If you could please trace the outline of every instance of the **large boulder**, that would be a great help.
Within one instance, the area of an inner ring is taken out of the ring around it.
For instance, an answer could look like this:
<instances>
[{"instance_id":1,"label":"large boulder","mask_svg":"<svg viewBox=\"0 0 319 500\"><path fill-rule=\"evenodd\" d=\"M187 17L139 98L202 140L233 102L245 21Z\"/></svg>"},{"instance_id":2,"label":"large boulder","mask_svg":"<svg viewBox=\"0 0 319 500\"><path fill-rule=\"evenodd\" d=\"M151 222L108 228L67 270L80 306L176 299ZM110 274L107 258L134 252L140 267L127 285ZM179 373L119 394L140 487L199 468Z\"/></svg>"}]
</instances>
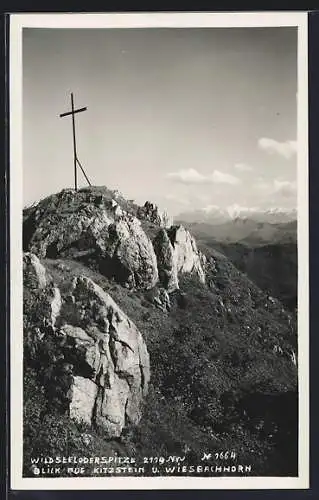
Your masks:
<instances>
[{"instance_id":1,"label":"large boulder","mask_svg":"<svg viewBox=\"0 0 319 500\"><path fill-rule=\"evenodd\" d=\"M105 430L109 436L119 436L126 423L136 423L140 420L143 399L147 392L150 375L149 356L146 346L141 334L132 321L126 316L109 295L91 280L85 277L74 278L72 289L74 300L74 308L76 312L73 316L73 321L80 329L71 333L82 346L86 345L85 354L86 363L92 368L91 380L97 385L96 398L93 402L92 410L94 423ZM65 335L70 335L69 327L64 328ZM71 415L73 411L73 403L71 403ZM82 395L85 401L85 390ZM87 337L83 336L83 332L87 333Z\"/></svg>"},{"instance_id":2,"label":"large boulder","mask_svg":"<svg viewBox=\"0 0 319 500\"><path fill-rule=\"evenodd\" d=\"M157 258L159 278L164 287L169 291L173 291L179 288L179 283L178 278L179 274L189 273L197 276L202 283L205 283L204 258L197 248L196 242L189 232L182 226L173 226L169 229L161 229L153 241L154 248Z\"/></svg>"},{"instance_id":3,"label":"large boulder","mask_svg":"<svg viewBox=\"0 0 319 500\"><path fill-rule=\"evenodd\" d=\"M158 277L156 258L151 241L144 231L138 218L121 208L117 200L106 194L92 190L75 192L71 190L65 190L57 195L53 195L43 200L36 206L26 213L24 219L24 248L42 258L47 257L51 258L64 257L85 259L92 258L98 265L101 272L119 282L133 287L149 289L156 284Z\"/></svg>"},{"instance_id":4,"label":"large boulder","mask_svg":"<svg viewBox=\"0 0 319 500\"><path fill-rule=\"evenodd\" d=\"M39 286L37 290L34 281L25 279L25 286L33 298L38 315L36 325L34 321L34 311L29 319L28 328L33 325L38 336L27 336L27 342L49 342L56 347L59 354L55 354L50 346L50 363L61 365L44 367L45 371L71 374L71 383L62 399L68 401L70 418L99 428L110 438L120 436L125 426L138 423L141 417L143 400L147 393L150 376L150 363L146 345L141 334L134 324L103 289L86 276L75 277L68 287L64 283L63 294L35 255L28 254L25 258L25 276L30 276L32 269L44 270L48 281L39 280ZM49 388L48 394L59 393L53 388ZM25 314L31 314L30 297L29 306ZM56 378L46 383L56 383ZM30 349L35 353L40 351L36 349ZM42 363L40 358L37 363Z\"/></svg>"}]
</instances>

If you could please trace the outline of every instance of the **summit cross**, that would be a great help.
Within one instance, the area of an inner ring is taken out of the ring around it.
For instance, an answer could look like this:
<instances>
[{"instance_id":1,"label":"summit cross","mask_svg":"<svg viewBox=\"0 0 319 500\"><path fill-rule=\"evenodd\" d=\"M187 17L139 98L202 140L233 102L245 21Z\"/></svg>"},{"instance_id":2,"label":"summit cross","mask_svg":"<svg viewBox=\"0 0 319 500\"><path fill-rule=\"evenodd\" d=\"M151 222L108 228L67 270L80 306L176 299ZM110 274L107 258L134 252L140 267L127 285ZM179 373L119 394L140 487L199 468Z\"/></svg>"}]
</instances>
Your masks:
<instances>
[{"instance_id":1,"label":"summit cross","mask_svg":"<svg viewBox=\"0 0 319 500\"><path fill-rule=\"evenodd\" d=\"M86 111L88 107L84 107L76 109L74 107L74 97L72 92L71 94L71 111L66 112L59 115L60 117L61 118L67 116L72 116L72 121L73 143L73 149L74 171L74 179L75 191L77 191L77 165L79 165L84 176L89 185L91 186L91 184L78 158L77 153L76 145L75 122L75 114L81 112Z\"/></svg>"}]
</instances>

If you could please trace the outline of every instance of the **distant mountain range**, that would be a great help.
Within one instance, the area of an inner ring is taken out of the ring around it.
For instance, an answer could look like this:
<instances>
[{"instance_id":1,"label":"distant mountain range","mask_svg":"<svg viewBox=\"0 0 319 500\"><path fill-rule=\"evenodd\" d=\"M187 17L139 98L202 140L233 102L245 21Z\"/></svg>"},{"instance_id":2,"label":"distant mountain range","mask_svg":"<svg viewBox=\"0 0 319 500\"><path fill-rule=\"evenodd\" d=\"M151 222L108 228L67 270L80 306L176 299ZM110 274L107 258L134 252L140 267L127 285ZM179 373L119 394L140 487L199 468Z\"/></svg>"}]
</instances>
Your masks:
<instances>
[{"instance_id":1,"label":"distant mountain range","mask_svg":"<svg viewBox=\"0 0 319 500\"><path fill-rule=\"evenodd\" d=\"M188 228L197 238L206 240L208 238L216 243L239 243L250 246L259 246L269 243L273 244L280 243L296 243L297 239L297 220L281 223L260 222L252 219L245 219L237 218L223 223L215 224L207 222L189 222L182 220L175 222L182 224Z\"/></svg>"},{"instance_id":2,"label":"distant mountain range","mask_svg":"<svg viewBox=\"0 0 319 500\"><path fill-rule=\"evenodd\" d=\"M196 238L200 248L204 250L208 248L212 248L221 252L240 270L246 274L251 279L263 290L278 298L289 310L294 311L297 305L297 219L286 222L267 222L252 218L237 218L218 223L210 221L198 222L192 222L178 221L187 227ZM275 215L274 211L271 215Z\"/></svg>"},{"instance_id":3,"label":"distant mountain range","mask_svg":"<svg viewBox=\"0 0 319 500\"><path fill-rule=\"evenodd\" d=\"M176 218L177 220L192 223L199 223L222 224L234 220L239 219L243 220L248 219L258 222L277 223L284 223L293 221L297 219L297 209L275 208L265 209L242 207L235 204L224 209L214 205L210 205L204 208L179 214Z\"/></svg>"}]
</instances>

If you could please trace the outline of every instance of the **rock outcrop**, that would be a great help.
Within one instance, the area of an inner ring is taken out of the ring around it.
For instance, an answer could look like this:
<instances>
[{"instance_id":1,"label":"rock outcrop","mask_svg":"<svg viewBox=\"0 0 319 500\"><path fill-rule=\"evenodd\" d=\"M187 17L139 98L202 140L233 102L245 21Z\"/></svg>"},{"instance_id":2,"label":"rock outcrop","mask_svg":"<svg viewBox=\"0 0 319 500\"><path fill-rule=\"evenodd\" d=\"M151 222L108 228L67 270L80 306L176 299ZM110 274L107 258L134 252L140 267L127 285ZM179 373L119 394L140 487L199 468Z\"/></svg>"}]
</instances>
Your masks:
<instances>
[{"instance_id":1,"label":"rock outcrop","mask_svg":"<svg viewBox=\"0 0 319 500\"><path fill-rule=\"evenodd\" d=\"M141 416L141 406L143 398L146 394L149 380L149 359L147 349L143 339L136 327L114 302L112 298L90 279L85 277L75 278L72 287L72 294L75 299L76 315L76 321L78 325L87 335L90 340L86 339L87 345L85 355L86 362L92 369L91 381L96 385L96 392L92 385L90 394L95 395L95 399L91 397L93 404L90 408L90 413L96 425L106 430L108 436L119 436L126 423L137 423ZM71 414L76 417L78 404L74 405L72 401L70 408ZM83 333L72 332L78 342L83 342ZM85 392L83 390L83 400L87 403ZM80 391L81 384L78 380L78 395Z\"/></svg>"},{"instance_id":2,"label":"rock outcrop","mask_svg":"<svg viewBox=\"0 0 319 500\"><path fill-rule=\"evenodd\" d=\"M161 287L154 287L153 289L149 291L147 297L149 301L153 304L159 309L165 312L166 312L170 311L171 307L171 303L169 294L167 290L165 288Z\"/></svg>"},{"instance_id":3,"label":"rock outcrop","mask_svg":"<svg viewBox=\"0 0 319 500\"><path fill-rule=\"evenodd\" d=\"M173 218L171 217L165 212L160 211L158 207L154 204L149 201L146 201L143 207L139 207L137 211L137 217L142 220L146 220L151 222L159 226L165 228L170 228L173 224Z\"/></svg>"},{"instance_id":4,"label":"rock outcrop","mask_svg":"<svg viewBox=\"0 0 319 500\"><path fill-rule=\"evenodd\" d=\"M141 223L135 216L123 209L115 199L102 193L93 191L74 192L73 190L65 190L60 193L42 200L29 214L24 224L24 243L25 249L37 255L41 258L48 257L54 258L59 256L64 257L85 259L93 258L103 274L129 286L148 289L153 287L158 279L157 265L156 258L151 241L142 228Z\"/></svg>"},{"instance_id":5,"label":"rock outcrop","mask_svg":"<svg viewBox=\"0 0 319 500\"><path fill-rule=\"evenodd\" d=\"M84 276L74 278L70 286L61 293L60 289L55 285L36 255L28 254L24 258L24 283L37 302L37 312L43 316L37 328L39 342L45 342L48 334L62 352L59 361L71 372L72 384L69 391L69 413L71 418L102 429L108 437L119 437L124 427L132 423L136 424L141 417L143 399L147 393L150 374L149 354L141 334L134 324L123 312L106 292L90 279ZM38 289L36 285L34 276L38 276ZM46 283L42 280L46 275ZM28 307L26 314L32 309Z\"/></svg>"},{"instance_id":6,"label":"rock outcrop","mask_svg":"<svg viewBox=\"0 0 319 500\"><path fill-rule=\"evenodd\" d=\"M171 291L179 288L178 274L189 273L196 275L201 282L205 283L205 273L203 265L203 257L197 248L196 241L183 226L172 226L169 230L161 229L153 242L157 258L159 278L164 287Z\"/></svg>"},{"instance_id":7,"label":"rock outcrop","mask_svg":"<svg viewBox=\"0 0 319 500\"><path fill-rule=\"evenodd\" d=\"M134 202L125 200L120 193L101 188L89 187L76 192L70 189L64 190L57 194L50 196L24 212L24 250L34 253L39 257L80 259L88 264L92 263L104 275L127 287L151 290L158 282L170 292L179 288L178 275L185 273L191 273L197 276L201 282L205 282L205 274L202 254L198 251L195 240L183 226L172 226L172 219L160 211L157 206L148 201L142 207L138 207Z\"/></svg>"},{"instance_id":8,"label":"rock outcrop","mask_svg":"<svg viewBox=\"0 0 319 500\"><path fill-rule=\"evenodd\" d=\"M37 296L41 305L37 314L36 323L35 327L49 327L54 328L57 318L60 314L62 303L61 293L58 287L56 287L47 271L38 258L33 253L25 253L23 256L23 279L24 287ZM31 314L32 306L28 311L29 315Z\"/></svg>"},{"instance_id":9,"label":"rock outcrop","mask_svg":"<svg viewBox=\"0 0 319 500\"><path fill-rule=\"evenodd\" d=\"M29 252L25 252L23 256L23 276L25 282L29 288L42 289L46 287L48 283L48 279L46 270L37 257L33 254Z\"/></svg>"}]
</instances>

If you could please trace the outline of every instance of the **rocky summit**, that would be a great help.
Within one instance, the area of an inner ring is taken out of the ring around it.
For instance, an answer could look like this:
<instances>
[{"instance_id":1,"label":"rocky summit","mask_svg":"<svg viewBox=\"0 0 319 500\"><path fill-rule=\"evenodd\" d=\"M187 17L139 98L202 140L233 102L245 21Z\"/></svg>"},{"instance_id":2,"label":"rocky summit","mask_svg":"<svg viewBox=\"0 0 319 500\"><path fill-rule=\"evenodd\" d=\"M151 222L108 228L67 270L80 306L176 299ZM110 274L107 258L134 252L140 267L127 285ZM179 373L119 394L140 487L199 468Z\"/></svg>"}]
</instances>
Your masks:
<instances>
[{"instance_id":1,"label":"rocky summit","mask_svg":"<svg viewBox=\"0 0 319 500\"><path fill-rule=\"evenodd\" d=\"M216 452L233 451L241 464L252 464L252 475L296 475L298 460L298 360L296 318L279 299L262 290L213 246L199 246L191 233L182 225L177 225L148 200L142 207L105 187L91 187L77 191L69 189L48 197L23 212L24 337L24 474L32 476L31 456L134 456L137 461L149 456L182 456L187 467L199 465L204 451ZM151 468L145 466L145 475L152 474Z\"/></svg>"},{"instance_id":2,"label":"rocky summit","mask_svg":"<svg viewBox=\"0 0 319 500\"><path fill-rule=\"evenodd\" d=\"M129 203L116 193L103 188L91 189L86 188L76 192L72 190L64 190L57 195L50 196L26 212L24 222L24 248L42 258L66 257L94 262L102 274L130 287L150 289L156 285L159 279L159 270L165 286L178 288L178 273L193 272L203 280L204 276L195 242L187 231L182 227L169 226L170 239L167 243L171 248L161 247L159 238L156 242L157 253L161 262L165 259L164 267L172 270L172 279L168 280L163 269L159 264L149 232L168 226L170 220L165 214L161 214L157 207L147 201L143 207L136 206L133 202Z\"/></svg>"}]
</instances>

